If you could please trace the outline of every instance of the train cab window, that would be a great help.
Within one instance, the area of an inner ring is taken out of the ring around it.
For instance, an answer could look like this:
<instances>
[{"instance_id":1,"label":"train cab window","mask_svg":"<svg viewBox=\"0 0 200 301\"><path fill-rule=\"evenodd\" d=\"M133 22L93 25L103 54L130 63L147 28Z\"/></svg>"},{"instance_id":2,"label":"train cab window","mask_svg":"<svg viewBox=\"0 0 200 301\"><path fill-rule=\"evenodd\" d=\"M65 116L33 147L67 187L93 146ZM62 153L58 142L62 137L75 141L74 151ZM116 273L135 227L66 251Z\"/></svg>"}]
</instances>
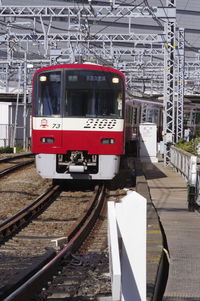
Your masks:
<instances>
[{"instance_id":1,"label":"train cab window","mask_svg":"<svg viewBox=\"0 0 200 301\"><path fill-rule=\"evenodd\" d=\"M68 116L74 116L72 117L81 116L85 116L86 114L87 106L86 106L88 98L89 98L89 92L88 90L80 89L68 89L66 92L65 110L65 114Z\"/></svg>"},{"instance_id":2,"label":"train cab window","mask_svg":"<svg viewBox=\"0 0 200 301\"><path fill-rule=\"evenodd\" d=\"M61 72L46 72L38 75L38 78L37 97L38 102L37 103L36 112L37 116L45 116L56 115L60 115L61 105Z\"/></svg>"},{"instance_id":3,"label":"train cab window","mask_svg":"<svg viewBox=\"0 0 200 301\"><path fill-rule=\"evenodd\" d=\"M122 92L118 91L115 91L107 89L107 90L96 91L96 113L98 117L103 117L122 118Z\"/></svg>"},{"instance_id":4,"label":"train cab window","mask_svg":"<svg viewBox=\"0 0 200 301\"><path fill-rule=\"evenodd\" d=\"M66 72L66 79L65 88L66 86L64 105L64 115L71 117L90 117L97 118L101 117L108 118L123 118L123 98L124 96L122 79L117 75L113 75L113 73L106 72L94 70L70 70Z\"/></svg>"}]
</instances>

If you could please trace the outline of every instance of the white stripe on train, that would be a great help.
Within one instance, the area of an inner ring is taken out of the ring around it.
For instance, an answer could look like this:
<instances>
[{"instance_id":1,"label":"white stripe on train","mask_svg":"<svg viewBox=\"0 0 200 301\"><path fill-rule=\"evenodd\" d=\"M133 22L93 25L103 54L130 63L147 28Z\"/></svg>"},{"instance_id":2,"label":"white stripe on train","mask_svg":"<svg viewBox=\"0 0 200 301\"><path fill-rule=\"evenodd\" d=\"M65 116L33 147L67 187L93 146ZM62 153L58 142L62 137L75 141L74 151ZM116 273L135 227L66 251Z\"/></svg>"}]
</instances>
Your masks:
<instances>
[{"instance_id":1,"label":"white stripe on train","mask_svg":"<svg viewBox=\"0 0 200 301\"><path fill-rule=\"evenodd\" d=\"M124 120L122 119L117 119L90 118L62 118L54 117L56 118L42 117L33 117L33 129L36 130L63 130L90 131L108 131L119 132L123 131L124 127Z\"/></svg>"}]
</instances>

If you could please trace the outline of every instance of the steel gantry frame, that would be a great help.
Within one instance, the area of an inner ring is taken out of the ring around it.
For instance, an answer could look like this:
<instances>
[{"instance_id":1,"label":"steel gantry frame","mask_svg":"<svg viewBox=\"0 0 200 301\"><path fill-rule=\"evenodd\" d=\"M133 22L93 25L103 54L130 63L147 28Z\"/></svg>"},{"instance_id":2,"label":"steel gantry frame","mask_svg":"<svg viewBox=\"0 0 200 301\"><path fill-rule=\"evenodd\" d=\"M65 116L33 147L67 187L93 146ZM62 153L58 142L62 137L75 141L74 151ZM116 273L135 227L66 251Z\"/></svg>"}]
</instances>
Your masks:
<instances>
[{"instance_id":1,"label":"steel gantry frame","mask_svg":"<svg viewBox=\"0 0 200 301\"><path fill-rule=\"evenodd\" d=\"M72 63L78 56L96 56L108 63L110 62L123 71L123 65L120 60L125 56L130 55L132 62L132 67L129 68L130 62L124 63L124 68L125 72L129 72L127 77L130 85L142 76L143 79L154 80L161 85L162 81L161 76L163 67L162 63L144 59L145 55L154 56L164 56L164 137L166 146L175 141L175 125L174 120L175 103L174 99L175 79L174 64L175 58L176 0L166 0L168 5L164 8L144 6L145 7L116 5L109 6L83 5L79 4L60 6L0 6L0 16L6 21L8 17L15 21L27 19L32 22L32 33L27 27L24 33L16 32L10 23L7 31L0 36L0 42L7 44L7 58L9 67L16 61L13 54L13 48L24 45L25 52L29 51L29 44L44 44L43 48L44 52L40 62L45 62L49 59L50 63L64 60ZM132 19L138 17L153 17L165 21L165 34L136 34L132 32ZM126 33L117 32L115 27L111 28L114 33L109 33L104 30L97 32L91 32L90 25L104 18L109 19L117 24L115 21L122 17L128 19ZM58 19L63 18L63 20L67 20L66 31L57 30L53 30L53 21ZM41 30L38 31L37 22L41 24ZM181 115L179 110L177 110L177 120ZM157 68L156 75L152 74L152 69L154 73ZM177 123L181 125L181 117ZM145 45L150 45L150 48L145 48ZM29 62L28 55L25 63ZM178 87L178 94L182 90ZM181 62L181 58L178 65L180 68ZM25 82L24 88L28 86ZM166 156L166 162L168 157L168 152ZM177 135L180 135L180 129Z\"/></svg>"},{"instance_id":2,"label":"steel gantry frame","mask_svg":"<svg viewBox=\"0 0 200 301\"><path fill-rule=\"evenodd\" d=\"M176 142L178 142L183 136L183 117L184 97L184 77L185 57L185 32L183 28L180 28L178 32L178 41L177 58L178 62L177 71L177 96L176 115Z\"/></svg>"},{"instance_id":3,"label":"steel gantry frame","mask_svg":"<svg viewBox=\"0 0 200 301\"><path fill-rule=\"evenodd\" d=\"M95 18L112 17L110 18L126 17L130 18L135 17L152 17L152 12L155 16L159 16L167 14L170 18L171 10L167 8L157 7L153 7L132 5L116 5L112 6L108 5L99 6L95 5L82 5L79 3L75 3L72 5L64 5L60 6L56 5L48 6L43 5L39 6L22 6L18 5L14 6L0 6L0 17L27 17L31 18L36 17L54 17L58 18L65 17L65 18L78 17L79 19L80 16L84 18L88 17Z\"/></svg>"},{"instance_id":4,"label":"steel gantry frame","mask_svg":"<svg viewBox=\"0 0 200 301\"><path fill-rule=\"evenodd\" d=\"M164 164L167 165L169 164L170 156L170 146L174 143L175 139L175 80L175 62L176 40L176 0L167 0L167 7L171 12L170 16L166 13L165 18L165 22L164 26L165 28L166 40L164 60L164 103L163 126L163 138L165 147L164 160Z\"/></svg>"},{"instance_id":5,"label":"steel gantry frame","mask_svg":"<svg viewBox=\"0 0 200 301\"><path fill-rule=\"evenodd\" d=\"M134 40L136 44L138 41L143 42L158 38L156 35L135 35L131 33L125 34L95 34L95 36L88 35L87 29L85 23L82 27L81 18L90 18L103 17L121 17L125 15L133 18L132 8L116 7L114 10L106 7L95 8L95 13L91 6L80 8L80 6L76 7L39 7L4 7L0 6L0 17L9 18L13 22L13 18L17 20L17 18L33 18L33 29L32 33L20 33L11 31L11 25L9 22L7 29L7 33L1 35L0 42L7 44L7 59L8 63L6 66L7 72L15 61L14 56L14 50L17 45L24 43L28 46L29 42L39 43L43 42L44 46L44 57L48 57L49 44L53 46L60 42L67 42L68 46L71 46L73 42L77 43L98 43L100 44L120 42L132 43ZM58 18L63 17L68 18L68 29L73 30L77 30L77 32L61 32L51 33L52 23L52 17ZM27 69L27 54L24 50L24 84L22 85L24 89L24 129L23 133L24 137L24 148L25 146L25 133L26 111ZM133 16L144 14L150 16L148 8L146 12L144 7L141 12L137 7L137 11ZM18 91L17 104L19 101L19 96L21 84L21 68L22 62L20 62L20 80L18 80ZM36 25L36 19L39 19L42 29L42 33L37 32ZM6 90L8 90L9 77L7 75L6 80ZM43 20L48 17L50 22L46 25ZM13 139L15 139L16 127L16 123L15 121ZM50 61L55 60L55 55L50 56ZM72 60L72 55L68 58ZM16 113L17 115L18 108L16 108ZM129 28L131 23L129 19ZM69 47L73 51L73 47ZM54 50L54 55L56 49L51 49ZM18 118L16 114L15 119ZM13 140L13 147L15 143Z\"/></svg>"}]
</instances>

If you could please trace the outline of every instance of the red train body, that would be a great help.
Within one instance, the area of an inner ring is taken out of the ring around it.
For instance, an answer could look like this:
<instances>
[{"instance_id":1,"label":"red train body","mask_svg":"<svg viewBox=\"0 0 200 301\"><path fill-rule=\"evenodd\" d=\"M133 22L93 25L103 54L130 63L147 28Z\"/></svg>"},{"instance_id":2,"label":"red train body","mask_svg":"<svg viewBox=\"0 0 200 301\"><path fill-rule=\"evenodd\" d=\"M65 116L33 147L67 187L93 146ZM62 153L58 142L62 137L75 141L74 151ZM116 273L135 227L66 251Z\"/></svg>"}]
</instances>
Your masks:
<instances>
[{"instance_id":1,"label":"red train body","mask_svg":"<svg viewBox=\"0 0 200 301\"><path fill-rule=\"evenodd\" d=\"M88 64L66 64L42 68L35 72L33 80L33 93L32 97L33 101L32 136L32 152L36 154L36 167L38 172L44 177L58 179L112 179L118 172L120 160L120 156L124 154L125 147L124 142L125 88L125 79L123 74L119 71L115 69L98 65Z\"/></svg>"}]
</instances>

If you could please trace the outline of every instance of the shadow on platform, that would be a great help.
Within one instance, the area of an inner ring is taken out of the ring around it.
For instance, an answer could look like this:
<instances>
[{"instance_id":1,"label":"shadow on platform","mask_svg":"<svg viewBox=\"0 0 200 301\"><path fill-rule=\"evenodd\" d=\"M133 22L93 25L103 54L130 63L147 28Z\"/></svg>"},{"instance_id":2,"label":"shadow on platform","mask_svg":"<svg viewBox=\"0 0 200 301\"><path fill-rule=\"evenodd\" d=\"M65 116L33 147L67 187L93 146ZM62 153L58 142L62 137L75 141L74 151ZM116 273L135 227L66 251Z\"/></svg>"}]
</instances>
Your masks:
<instances>
[{"instance_id":1,"label":"shadow on platform","mask_svg":"<svg viewBox=\"0 0 200 301\"><path fill-rule=\"evenodd\" d=\"M146 163L141 162L143 171L145 175L145 177L147 180L154 179L163 178L168 177L158 168L157 168L155 164L151 163ZM157 162L156 164L158 164Z\"/></svg>"}]
</instances>

